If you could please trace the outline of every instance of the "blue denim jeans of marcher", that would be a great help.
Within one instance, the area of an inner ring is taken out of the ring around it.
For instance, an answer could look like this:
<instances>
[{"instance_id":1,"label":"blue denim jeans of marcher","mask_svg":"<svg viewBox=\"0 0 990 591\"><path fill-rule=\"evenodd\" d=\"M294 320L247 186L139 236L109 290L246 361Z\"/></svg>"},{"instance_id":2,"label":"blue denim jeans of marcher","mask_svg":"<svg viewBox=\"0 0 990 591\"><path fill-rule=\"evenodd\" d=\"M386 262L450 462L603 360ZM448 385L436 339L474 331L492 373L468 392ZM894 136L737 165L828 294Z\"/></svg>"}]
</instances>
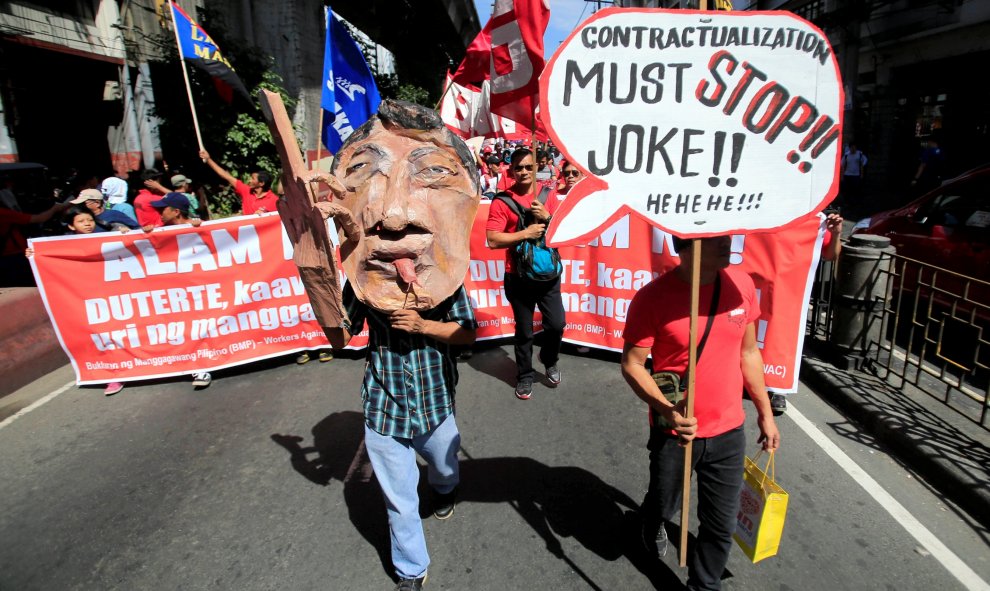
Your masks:
<instances>
[{"instance_id":1,"label":"blue denim jeans of marcher","mask_svg":"<svg viewBox=\"0 0 990 591\"><path fill-rule=\"evenodd\" d=\"M698 536L693 555L689 560L689 573L686 587L691 590L721 590L721 580L728 558L736 525L743 474L743 461L745 453L745 433L741 426L716 437L694 439L692 453L692 469L698 480ZM658 428L652 428L648 447L650 454L650 475L649 488L642 504L642 510L645 532L655 532L661 524L668 523L681 509L684 449L677 444L677 439Z\"/></svg>"},{"instance_id":2,"label":"blue denim jeans of marcher","mask_svg":"<svg viewBox=\"0 0 990 591\"><path fill-rule=\"evenodd\" d=\"M454 489L459 481L459 467L457 455L460 445L460 437L453 413L431 432L410 439L384 436L365 426L365 444L376 476L385 498L390 529L392 562L399 578L415 578L423 576L430 562L419 511L418 483L420 474L416 459L417 451L428 463L428 482L438 493L445 494Z\"/></svg>"}]
</instances>

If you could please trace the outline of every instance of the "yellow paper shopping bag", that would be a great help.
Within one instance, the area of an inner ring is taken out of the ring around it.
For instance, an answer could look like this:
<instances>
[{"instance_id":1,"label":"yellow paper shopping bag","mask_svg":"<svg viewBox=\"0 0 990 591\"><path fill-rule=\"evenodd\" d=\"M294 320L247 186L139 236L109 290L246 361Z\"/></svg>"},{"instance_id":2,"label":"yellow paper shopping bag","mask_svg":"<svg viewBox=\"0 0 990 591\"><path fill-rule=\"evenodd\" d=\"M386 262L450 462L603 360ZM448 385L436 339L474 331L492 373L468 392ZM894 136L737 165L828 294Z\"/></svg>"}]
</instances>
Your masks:
<instances>
[{"instance_id":1,"label":"yellow paper shopping bag","mask_svg":"<svg viewBox=\"0 0 990 591\"><path fill-rule=\"evenodd\" d=\"M766 469L761 469L756 463L762 454L762 449L754 460L745 457L743 483L740 495L740 507L737 517L737 528L733 537L745 554L755 563L763 559L776 555L782 535L789 495L774 480L774 452L770 451Z\"/></svg>"}]
</instances>

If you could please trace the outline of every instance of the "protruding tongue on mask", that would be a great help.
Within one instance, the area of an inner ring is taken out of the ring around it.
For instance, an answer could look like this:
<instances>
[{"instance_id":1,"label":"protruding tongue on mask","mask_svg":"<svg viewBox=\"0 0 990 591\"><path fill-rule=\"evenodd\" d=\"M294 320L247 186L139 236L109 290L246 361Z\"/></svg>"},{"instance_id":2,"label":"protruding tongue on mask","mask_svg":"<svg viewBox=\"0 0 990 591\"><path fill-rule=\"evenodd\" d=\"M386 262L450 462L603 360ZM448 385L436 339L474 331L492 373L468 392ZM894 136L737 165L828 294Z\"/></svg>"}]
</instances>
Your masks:
<instances>
[{"instance_id":1,"label":"protruding tongue on mask","mask_svg":"<svg viewBox=\"0 0 990 591\"><path fill-rule=\"evenodd\" d=\"M401 258L393 261L395 267L402 281L408 285L418 284L417 277L413 260L408 258Z\"/></svg>"}]
</instances>

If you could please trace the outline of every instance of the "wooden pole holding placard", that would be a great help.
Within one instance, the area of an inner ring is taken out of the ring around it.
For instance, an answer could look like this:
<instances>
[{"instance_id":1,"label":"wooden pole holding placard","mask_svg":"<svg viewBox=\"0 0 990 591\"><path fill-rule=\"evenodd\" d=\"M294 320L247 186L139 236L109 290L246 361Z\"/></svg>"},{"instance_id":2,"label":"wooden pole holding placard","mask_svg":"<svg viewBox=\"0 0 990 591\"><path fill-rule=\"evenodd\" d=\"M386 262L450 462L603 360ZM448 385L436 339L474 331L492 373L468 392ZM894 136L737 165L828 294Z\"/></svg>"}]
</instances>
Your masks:
<instances>
[{"instance_id":1,"label":"wooden pole holding placard","mask_svg":"<svg viewBox=\"0 0 990 591\"><path fill-rule=\"evenodd\" d=\"M191 91L191 87L180 39L175 18L175 9L172 1L169 0L170 17L172 17L173 29L175 36L180 64L182 71L193 121L194 127L199 149L201 151L205 150L201 135L198 119L193 97Z\"/></svg>"},{"instance_id":2,"label":"wooden pole holding placard","mask_svg":"<svg viewBox=\"0 0 990 591\"><path fill-rule=\"evenodd\" d=\"M684 418L692 418L694 411L697 357L697 341L700 289L701 239L693 239L691 248L692 256L690 313L689 330L689 353L687 375L688 380L685 399ZM680 566L685 567L687 563L687 549L692 467L692 442L685 444L684 453L683 480L679 558Z\"/></svg>"},{"instance_id":3,"label":"wooden pole holding placard","mask_svg":"<svg viewBox=\"0 0 990 591\"><path fill-rule=\"evenodd\" d=\"M692 418L694 413L697 355L697 332L700 290L701 246L701 239L692 239L692 250L691 301L689 328L689 342L688 381L685 402L685 418ZM692 467L692 442L688 442L684 449L683 481L679 557L679 563L681 567L687 566L687 549ZM707 10L707 0L699 0L699 10Z\"/></svg>"}]
</instances>

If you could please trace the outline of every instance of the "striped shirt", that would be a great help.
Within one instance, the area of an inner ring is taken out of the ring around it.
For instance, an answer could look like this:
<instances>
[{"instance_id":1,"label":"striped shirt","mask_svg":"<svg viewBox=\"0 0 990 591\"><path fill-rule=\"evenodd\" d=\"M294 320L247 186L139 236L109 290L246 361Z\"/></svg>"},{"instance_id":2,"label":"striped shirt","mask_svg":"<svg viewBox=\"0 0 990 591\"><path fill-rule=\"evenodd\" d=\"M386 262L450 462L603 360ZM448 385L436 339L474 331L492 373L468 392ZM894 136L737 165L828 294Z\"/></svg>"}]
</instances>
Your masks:
<instances>
[{"instance_id":1,"label":"striped shirt","mask_svg":"<svg viewBox=\"0 0 990 591\"><path fill-rule=\"evenodd\" d=\"M382 435L403 438L410 438L428 433L442 423L454 410L454 397L458 374L453 346L423 335L413 334L391 328L388 314L373 309L359 301L349 283L343 289L343 300L350 322L345 328L353 334L350 327L360 327L366 319L370 330L365 377L362 387L362 399L367 425ZM473 310L465 289L462 285L453 295L431 310L420 312L423 319L444 322L456 322L466 329L475 330L477 326Z\"/></svg>"}]
</instances>

